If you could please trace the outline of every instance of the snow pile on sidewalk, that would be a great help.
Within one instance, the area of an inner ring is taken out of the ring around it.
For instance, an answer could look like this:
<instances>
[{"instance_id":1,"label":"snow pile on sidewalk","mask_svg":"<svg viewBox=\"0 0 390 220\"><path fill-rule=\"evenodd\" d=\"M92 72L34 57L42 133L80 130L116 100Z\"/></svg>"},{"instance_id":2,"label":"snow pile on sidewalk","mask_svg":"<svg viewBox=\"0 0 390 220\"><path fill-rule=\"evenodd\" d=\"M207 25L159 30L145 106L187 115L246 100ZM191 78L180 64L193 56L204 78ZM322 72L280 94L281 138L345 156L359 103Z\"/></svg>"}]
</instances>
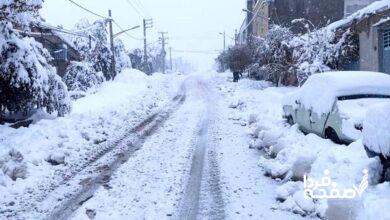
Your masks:
<instances>
[{"instance_id":1,"label":"snow pile on sidewalk","mask_svg":"<svg viewBox=\"0 0 390 220\"><path fill-rule=\"evenodd\" d=\"M0 204L0 210L12 209L13 204L22 200L39 191L36 186L40 185L43 189L51 183L55 184L62 179L61 174L71 173L86 164L90 158L97 156L111 144L123 136L125 131L139 123L171 99L179 89L180 83L183 78L176 75L168 75L156 74L152 76L147 76L143 73L136 70L126 70L113 81L103 83L96 93L77 100L73 104L73 112L67 117L50 120L42 120L32 125L28 128L13 129L5 125L0 125L0 193L2 197Z\"/></svg>"},{"instance_id":2,"label":"snow pile on sidewalk","mask_svg":"<svg viewBox=\"0 0 390 220\"><path fill-rule=\"evenodd\" d=\"M231 98L233 103L240 99L240 105L245 107L245 112L237 108L237 115L231 118L243 125L248 125L249 135L253 138L248 147L259 149L263 154L259 164L265 175L275 180L275 184L280 185L274 198L280 202L276 209L288 211L304 216L327 218L331 218L332 213L341 216L350 214L358 219L366 219L374 217L378 219L386 219L390 213L383 213L383 210L379 211L383 207L382 202L389 202L390 187L387 183L377 185L382 169L379 159L375 158L368 159L361 140L348 146L335 144L329 140L323 139L313 134L305 135L296 126L290 126L282 119L282 100L288 94L296 90L296 88L275 88L271 87L261 90L251 88L245 79L238 84ZM359 186L362 180L366 168L369 174L369 188L363 193L362 197L354 200L341 202L323 199L308 199L304 197L303 179L305 174L316 180L321 180L324 176L324 171L328 170L332 181L336 182L341 189L352 188L353 184Z\"/></svg>"}]
</instances>

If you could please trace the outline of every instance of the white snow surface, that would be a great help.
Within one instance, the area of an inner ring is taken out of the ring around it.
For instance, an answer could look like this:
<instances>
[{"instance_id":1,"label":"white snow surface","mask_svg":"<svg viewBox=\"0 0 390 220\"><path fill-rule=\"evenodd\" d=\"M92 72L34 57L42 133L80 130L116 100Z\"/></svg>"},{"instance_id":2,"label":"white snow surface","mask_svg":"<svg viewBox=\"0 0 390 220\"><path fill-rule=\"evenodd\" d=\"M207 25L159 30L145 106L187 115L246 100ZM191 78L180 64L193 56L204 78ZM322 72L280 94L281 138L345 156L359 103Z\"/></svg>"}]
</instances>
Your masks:
<instances>
[{"instance_id":1,"label":"white snow surface","mask_svg":"<svg viewBox=\"0 0 390 220\"><path fill-rule=\"evenodd\" d=\"M58 184L62 177L57 173L72 173L77 167L81 167L87 162L87 158L92 158L123 135L126 129L133 127L151 115L176 95L183 77L176 75L165 75L158 73L152 76L148 76L137 70L127 69L117 76L116 80L103 83L96 93L92 94L73 102L73 112L68 116L61 118L43 119L27 128L14 129L0 124L0 194L2 198L0 204L0 210L17 210L19 204L24 209L23 202L40 192L38 188L34 187L39 185L44 189L52 184ZM5 166L14 161L17 167L25 167L27 174L24 178L19 178L13 181L1 171ZM9 158L12 151L20 152L22 159L18 161ZM64 164L54 166L47 162L51 158L57 159ZM13 206L7 205L12 201L16 204Z\"/></svg>"},{"instance_id":2,"label":"white snow surface","mask_svg":"<svg viewBox=\"0 0 390 220\"><path fill-rule=\"evenodd\" d=\"M302 104L307 109L311 109L315 112L321 114L330 112L337 97L356 95L390 95L390 76L386 74L382 73L358 71L342 71L340 72L329 72L311 75L306 83L296 92L288 96L284 100L284 104L290 105L296 108L297 107L296 100Z\"/></svg>"},{"instance_id":3,"label":"white snow surface","mask_svg":"<svg viewBox=\"0 0 390 220\"><path fill-rule=\"evenodd\" d=\"M312 134L306 135L299 131L297 126L289 126L282 118L283 98L292 92L297 92L298 88L270 87L269 83L244 79L237 83L231 83L231 73L218 74L209 72L207 76L191 76L192 80L186 81L187 76L167 75L158 74L148 77L137 71L127 70L114 81L104 83L97 93L74 102L74 112L69 117L41 121L28 128L15 130L0 125L0 149L2 172L0 170L0 192L2 196L0 210L24 210L23 201L33 196L37 185L43 187L57 180L57 173L68 169L71 164L83 163L83 157L100 149L99 141L117 138L124 127L132 127L176 95L183 80L187 89L187 100L153 135L146 139L141 148L115 172L105 187L99 187L93 197L84 203L74 214L73 219L87 219L89 214L97 219L171 219L176 217L191 170L192 156L203 132L208 131L205 135L206 141L205 164L199 199L199 219L206 219L214 215L228 219L322 219L333 216L349 216L359 220L371 219L384 220L390 219L390 212L386 209L390 201L390 183L377 184L382 169L378 158L368 158L361 139L348 146L338 145ZM329 170L331 178L341 187L348 187L361 182L364 168L369 171L369 186L361 198L350 201L336 202L324 199L316 200L304 198L302 176L306 174L316 180L323 177L324 170ZM22 176L24 167L27 171L26 178L12 181L5 172L13 168L20 168L16 174ZM379 115L388 114L388 106L384 106L375 119L369 116L372 126L376 126ZM59 166L53 166L44 160L50 159L59 162ZM387 125L380 128L388 129ZM16 202L11 207L10 202Z\"/></svg>"},{"instance_id":4,"label":"white snow surface","mask_svg":"<svg viewBox=\"0 0 390 220\"><path fill-rule=\"evenodd\" d=\"M368 111L364 124L363 137L363 141L364 145L374 152L385 155L386 157L390 156L390 103L386 103L388 104L383 104L379 106L375 106Z\"/></svg>"}]
</instances>

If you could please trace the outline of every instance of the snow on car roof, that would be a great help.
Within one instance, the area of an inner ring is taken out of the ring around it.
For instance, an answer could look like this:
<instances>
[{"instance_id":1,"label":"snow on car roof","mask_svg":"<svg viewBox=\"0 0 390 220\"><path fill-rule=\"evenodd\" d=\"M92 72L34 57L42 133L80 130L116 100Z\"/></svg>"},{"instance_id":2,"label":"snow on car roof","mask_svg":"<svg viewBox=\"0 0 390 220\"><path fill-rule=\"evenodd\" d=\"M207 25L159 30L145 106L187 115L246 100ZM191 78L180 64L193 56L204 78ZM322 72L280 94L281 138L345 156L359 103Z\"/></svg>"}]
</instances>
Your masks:
<instances>
[{"instance_id":1,"label":"snow on car roof","mask_svg":"<svg viewBox=\"0 0 390 220\"><path fill-rule=\"evenodd\" d=\"M342 71L340 72L327 72L310 76L306 83L301 88L298 92L289 96L285 99L285 103L297 107L296 100L301 103L304 107L308 109L312 108L314 112L322 114L331 111L335 99L342 96L363 95L367 94L370 95L390 95L390 75L375 72L353 71Z\"/></svg>"}]
</instances>

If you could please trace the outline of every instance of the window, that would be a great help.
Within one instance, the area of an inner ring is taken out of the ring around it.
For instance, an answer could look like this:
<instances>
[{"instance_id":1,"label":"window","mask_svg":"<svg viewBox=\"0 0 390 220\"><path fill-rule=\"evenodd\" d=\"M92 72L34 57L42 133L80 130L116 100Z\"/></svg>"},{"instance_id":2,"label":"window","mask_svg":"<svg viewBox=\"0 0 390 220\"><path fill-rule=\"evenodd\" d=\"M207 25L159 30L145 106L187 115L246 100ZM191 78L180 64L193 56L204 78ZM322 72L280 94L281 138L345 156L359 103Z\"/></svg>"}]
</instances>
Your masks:
<instances>
[{"instance_id":1,"label":"window","mask_svg":"<svg viewBox=\"0 0 390 220\"><path fill-rule=\"evenodd\" d=\"M383 46L385 50L390 50L390 30L385 30L383 34Z\"/></svg>"}]
</instances>

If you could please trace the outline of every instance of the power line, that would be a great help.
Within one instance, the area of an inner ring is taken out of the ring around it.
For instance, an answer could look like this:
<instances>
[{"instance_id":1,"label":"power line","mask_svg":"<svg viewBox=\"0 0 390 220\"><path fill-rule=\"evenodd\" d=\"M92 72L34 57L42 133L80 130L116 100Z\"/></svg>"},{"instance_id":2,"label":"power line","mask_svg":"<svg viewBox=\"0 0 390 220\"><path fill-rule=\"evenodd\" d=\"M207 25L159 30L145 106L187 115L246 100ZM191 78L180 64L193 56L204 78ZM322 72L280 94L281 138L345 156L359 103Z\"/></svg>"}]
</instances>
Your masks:
<instances>
[{"instance_id":1,"label":"power line","mask_svg":"<svg viewBox=\"0 0 390 220\"><path fill-rule=\"evenodd\" d=\"M130 0L126 0L127 3L132 7L134 11L142 17L146 17L141 14L141 13Z\"/></svg>"},{"instance_id":2,"label":"power line","mask_svg":"<svg viewBox=\"0 0 390 220\"><path fill-rule=\"evenodd\" d=\"M92 11L81 5L72 0L67 0L77 6L85 11L89 12L89 13L101 18L105 19L109 19L108 18Z\"/></svg>"},{"instance_id":3,"label":"power line","mask_svg":"<svg viewBox=\"0 0 390 220\"><path fill-rule=\"evenodd\" d=\"M145 14L149 17L150 17L148 11L144 6L140 0L135 0L136 4L141 8L142 11L143 9L144 14Z\"/></svg>"}]
</instances>

